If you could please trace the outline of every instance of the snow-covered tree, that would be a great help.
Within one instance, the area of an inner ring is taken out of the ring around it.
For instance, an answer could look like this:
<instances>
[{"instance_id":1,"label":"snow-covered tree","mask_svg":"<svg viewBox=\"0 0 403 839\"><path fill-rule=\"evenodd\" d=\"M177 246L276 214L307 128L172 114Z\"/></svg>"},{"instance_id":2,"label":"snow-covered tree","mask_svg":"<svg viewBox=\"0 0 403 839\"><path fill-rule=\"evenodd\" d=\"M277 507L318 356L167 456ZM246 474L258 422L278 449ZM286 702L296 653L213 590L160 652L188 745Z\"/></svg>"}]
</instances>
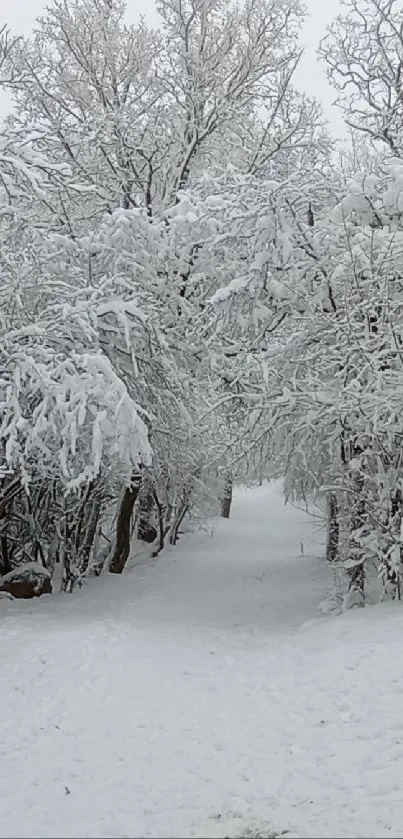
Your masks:
<instances>
[{"instance_id":1,"label":"snow-covered tree","mask_svg":"<svg viewBox=\"0 0 403 839\"><path fill-rule=\"evenodd\" d=\"M347 124L357 132L364 132L371 141L379 141L387 145L394 156L402 156L402 128L403 12L401 0L341 0L342 12L331 25L327 35L322 41L319 52L325 63L329 80L338 92L338 102L344 113Z\"/></svg>"},{"instance_id":2,"label":"snow-covered tree","mask_svg":"<svg viewBox=\"0 0 403 839\"><path fill-rule=\"evenodd\" d=\"M304 219L289 185L272 183L254 230L242 227L255 262L246 259L244 276L228 284L212 297L227 341L232 336L238 383L242 384L242 399L248 404L239 455L249 458L252 451L265 459L271 474L285 474L287 494L298 500L317 494L327 494L330 503L331 525L329 556L340 560L350 575L350 602L362 598L365 562L376 561L386 586L400 590L401 566L402 478L400 452L401 427L398 406L401 395L401 253L402 249L401 198L402 173L399 159L383 165L387 175L370 176L359 172L345 184L347 193L331 212L330 205Z\"/></svg>"},{"instance_id":3,"label":"snow-covered tree","mask_svg":"<svg viewBox=\"0 0 403 839\"><path fill-rule=\"evenodd\" d=\"M5 371L2 424L5 511L12 513L4 530L3 571L22 560L11 544L24 544L25 554L50 565L62 553L67 587L87 572L104 508L116 507L117 524L109 569L121 573L129 554L132 516L140 538L153 542L154 553L176 539L183 518L193 507L208 507L234 479L262 476L262 458L269 454L265 434L267 388L273 381L272 355L278 330L302 311L315 257L309 251L309 216L329 204L330 142L323 128L319 105L293 90L292 79L299 58L298 33L304 12L297 1L249 0L238 8L220 0L160 0L161 30L152 32L142 24L127 27L121 0L55 0L38 23L33 37L4 48L4 81L18 105L4 128L1 147L3 296L1 308ZM21 508L29 511L22 539ZM323 274L322 297L332 298Z\"/></svg>"}]
</instances>

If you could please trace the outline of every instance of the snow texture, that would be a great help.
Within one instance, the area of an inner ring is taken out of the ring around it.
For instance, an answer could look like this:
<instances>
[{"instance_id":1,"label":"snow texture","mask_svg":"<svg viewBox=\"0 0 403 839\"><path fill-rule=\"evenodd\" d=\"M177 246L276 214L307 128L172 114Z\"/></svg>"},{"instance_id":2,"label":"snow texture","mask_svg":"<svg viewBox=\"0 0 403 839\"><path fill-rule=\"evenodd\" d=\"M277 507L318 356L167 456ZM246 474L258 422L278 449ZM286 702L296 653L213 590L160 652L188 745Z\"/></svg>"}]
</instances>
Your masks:
<instances>
[{"instance_id":1,"label":"snow texture","mask_svg":"<svg viewBox=\"0 0 403 839\"><path fill-rule=\"evenodd\" d=\"M236 493L233 519L214 524L214 531L184 536L176 550L167 551L157 560L133 567L121 578L101 577L75 596L50 595L34 602L1 601L0 835L4 837L196 837L273 836L287 830L290 837L402 837L403 816L401 781L403 769L402 677L400 651L403 617L400 606L388 604L334 618L318 616L317 606L330 584L321 554L321 534L314 533L313 520L283 503L278 487L268 487Z\"/></svg>"}]
</instances>

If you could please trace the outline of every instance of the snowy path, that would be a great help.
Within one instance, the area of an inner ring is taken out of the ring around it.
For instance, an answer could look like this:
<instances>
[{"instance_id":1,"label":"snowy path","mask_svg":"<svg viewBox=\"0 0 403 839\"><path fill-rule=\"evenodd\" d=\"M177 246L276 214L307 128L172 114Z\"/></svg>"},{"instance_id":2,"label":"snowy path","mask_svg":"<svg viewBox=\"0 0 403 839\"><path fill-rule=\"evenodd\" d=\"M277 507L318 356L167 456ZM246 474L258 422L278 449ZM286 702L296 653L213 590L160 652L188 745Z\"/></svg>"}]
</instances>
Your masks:
<instances>
[{"instance_id":1,"label":"snowy path","mask_svg":"<svg viewBox=\"0 0 403 839\"><path fill-rule=\"evenodd\" d=\"M318 618L317 606L328 584L310 520L283 504L274 488L238 494L231 522L220 522L217 533L185 537L175 551L118 579L100 578L75 597L50 597L31 604L0 603L1 648L0 696L0 837L213 837L263 835L288 830L291 837L403 837L403 805L400 787L403 770L403 683L400 653L403 618L400 606L366 610L336 619Z\"/></svg>"}]
</instances>

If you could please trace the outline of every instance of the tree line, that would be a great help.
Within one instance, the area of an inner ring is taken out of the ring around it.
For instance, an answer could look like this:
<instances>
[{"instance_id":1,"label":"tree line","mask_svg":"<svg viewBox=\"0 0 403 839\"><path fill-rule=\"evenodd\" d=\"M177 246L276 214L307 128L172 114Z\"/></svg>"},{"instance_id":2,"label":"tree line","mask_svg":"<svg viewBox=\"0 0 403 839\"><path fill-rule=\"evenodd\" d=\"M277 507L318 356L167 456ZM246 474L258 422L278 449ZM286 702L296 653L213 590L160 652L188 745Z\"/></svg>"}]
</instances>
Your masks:
<instances>
[{"instance_id":1,"label":"tree line","mask_svg":"<svg viewBox=\"0 0 403 839\"><path fill-rule=\"evenodd\" d=\"M211 515L221 498L222 515L229 515L232 485L283 476L287 499L318 498L327 515L327 559L347 574L347 604L364 602L366 567L377 566L383 591L401 597L403 501L400 404L402 388L402 117L403 15L397 0L348 0L318 49L349 126L348 140L338 144L329 134L319 103L297 89L293 80L302 52L298 38L306 12L298 0L250 0L238 5L222 0L159 0L159 29L127 24L122 0L53 0L28 39L0 28L0 85L12 96L13 108L0 130L0 334L0 573L9 580L42 573L48 580L59 562L63 570L63 589L70 592L90 573L123 572L133 536L149 544L154 555L176 541L185 517Z\"/></svg>"}]
</instances>

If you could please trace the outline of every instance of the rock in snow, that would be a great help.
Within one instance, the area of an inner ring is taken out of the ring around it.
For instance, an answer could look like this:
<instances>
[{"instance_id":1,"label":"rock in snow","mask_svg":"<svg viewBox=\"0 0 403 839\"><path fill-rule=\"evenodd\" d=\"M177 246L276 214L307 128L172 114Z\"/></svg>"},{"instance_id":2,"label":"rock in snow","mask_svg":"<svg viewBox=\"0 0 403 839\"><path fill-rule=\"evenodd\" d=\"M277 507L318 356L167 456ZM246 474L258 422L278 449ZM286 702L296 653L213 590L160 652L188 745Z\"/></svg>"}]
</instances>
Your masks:
<instances>
[{"instance_id":1,"label":"rock in snow","mask_svg":"<svg viewBox=\"0 0 403 839\"><path fill-rule=\"evenodd\" d=\"M40 563L31 562L18 566L0 578L0 592L7 593L15 598L30 599L34 597L38 597L44 594L49 594L52 592L51 575L49 571Z\"/></svg>"}]
</instances>

